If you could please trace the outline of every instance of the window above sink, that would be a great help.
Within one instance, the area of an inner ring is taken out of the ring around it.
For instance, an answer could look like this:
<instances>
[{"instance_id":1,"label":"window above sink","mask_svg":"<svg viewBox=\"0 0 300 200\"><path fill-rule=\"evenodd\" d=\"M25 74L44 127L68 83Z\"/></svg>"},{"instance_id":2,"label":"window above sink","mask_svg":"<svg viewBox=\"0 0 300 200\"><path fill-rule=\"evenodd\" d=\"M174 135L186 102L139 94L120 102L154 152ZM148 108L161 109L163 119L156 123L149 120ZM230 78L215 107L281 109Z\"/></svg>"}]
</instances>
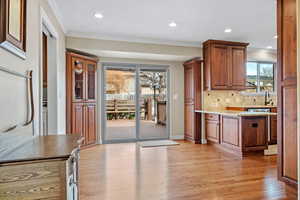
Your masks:
<instances>
[{"instance_id":1,"label":"window above sink","mask_svg":"<svg viewBox=\"0 0 300 200\"><path fill-rule=\"evenodd\" d=\"M276 93L276 63L270 62L256 62L250 61L252 62L247 62L246 67L247 86L250 88L245 91L245 93L253 93L257 94L260 93L262 94L267 91L271 93Z\"/></svg>"}]
</instances>

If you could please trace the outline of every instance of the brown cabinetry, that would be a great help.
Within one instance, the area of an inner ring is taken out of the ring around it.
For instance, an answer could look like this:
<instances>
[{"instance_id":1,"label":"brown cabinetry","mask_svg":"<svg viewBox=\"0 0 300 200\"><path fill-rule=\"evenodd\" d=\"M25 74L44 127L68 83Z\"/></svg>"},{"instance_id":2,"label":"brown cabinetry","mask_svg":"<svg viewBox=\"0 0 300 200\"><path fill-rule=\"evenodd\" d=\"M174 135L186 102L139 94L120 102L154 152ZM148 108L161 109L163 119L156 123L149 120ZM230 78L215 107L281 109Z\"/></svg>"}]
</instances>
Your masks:
<instances>
[{"instance_id":1,"label":"brown cabinetry","mask_svg":"<svg viewBox=\"0 0 300 200\"><path fill-rule=\"evenodd\" d=\"M205 89L210 90L241 90L246 88L246 77L245 68L247 57L247 49L248 43L231 42L225 41L209 40L203 43L204 57L204 75Z\"/></svg>"},{"instance_id":2,"label":"brown cabinetry","mask_svg":"<svg viewBox=\"0 0 300 200\"><path fill-rule=\"evenodd\" d=\"M185 121L184 119L185 126L184 124L185 139L191 141L195 143L201 143L201 115L194 112L201 109L201 66L202 62L198 59L194 59L184 63L184 77L185 81L184 92L185 92L184 99L184 113Z\"/></svg>"},{"instance_id":3,"label":"brown cabinetry","mask_svg":"<svg viewBox=\"0 0 300 200\"><path fill-rule=\"evenodd\" d=\"M268 139L268 143L271 144L277 144L277 116L270 116L269 118L269 122L268 126L270 131L269 132L270 135ZM267 106L261 105L263 106L259 106L255 105L257 106L244 106L240 107L236 106L237 107L232 106L225 108L228 110L243 111L247 111L250 109L268 109L273 113L277 113L277 107L275 106Z\"/></svg>"},{"instance_id":4,"label":"brown cabinetry","mask_svg":"<svg viewBox=\"0 0 300 200\"><path fill-rule=\"evenodd\" d=\"M231 116L222 116L221 119L221 138L220 143L226 148L233 151L233 152L237 152L238 154L242 154L242 147L241 143L242 143L241 138L243 133L241 132L239 124L241 119L239 117Z\"/></svg>"},{"instance_id":5,"label":"brown cabinetry","mask_svg":"<svg viewBox=\"0 0 300 200\"><path fill-rule=\"evenodd\" d=\"M297 161L298 163L297 146L297 111L296 107L297 103L297 4L296 0L277 0L277 13L278 21L277 19L278 31L278 104L278 121L277 119L278 127L277 131L279 155L278 156L278 173L279 179L288 183L296 187L298 180Z\"/></svg>"},{"instance_id":6,"label":"brown cabinetry","mask_svg":"<svg viewBox=\"0 0 300 200\"><path fill-rule=\"evenodd\" d=\"M222 115L220 119L220 147L224 149L240 156L244 156L251 152L262 151L266 149L268 144L267 116L240 116Z\"/></svg>"},{"instance_id":7,"label":"brown cabinetry","mask_svg":"<svg viewBox=\"0 0 300 200\"><path fill-rule=\"evenodd\" d=\"M271 116L270 119L270 144L277 144L277 116Z\"/></svg>"},{"instance_id":8,"label":"brown cabinetry","mask_svg":"<svg viewBox=\"0 0 300 200\"><path fill-rule=\"evenodd\" d=\"M215 114L205 114L205 129L206 137L209 142L219 143L220 141L220 126L219 115Z\"/></svg>"},{"instance_id":9,"label":"brown cabinetry","mask_svg":"<svg viewBox=\"0 0 300 200\"><path fill-rule=\"evenodd\" d=\"M75 134L79 134L85 138L84 145L88 145L96 143L96 115L97 105L96 101L97 81L97 59L71 52L67 52L67 76L66 74L67 85L67 133Z\"/></svg>"},{"instance_id":10,"label":"brown cabinetry","mask_svg":"<svg viewBox=\"0 0 300 200\"><path fill-rule=\"evenodd\" d=\"M254 149L267 149L268 140L267 136L267 122L266 117L245 117L242 122L243 140L243 147L245 150Z\"/></svg>"},{"instance_id":11,"label":"brown cabinetry","mask_svg":"<svg viewBox=\"0 0 300 200\"><path fill-rule=\"evenodd\" d=\"M22 162L3 165L0 168L0 199L7 200L20 199L37 200L44 199L63 200L67 200L67 177L66 170L67 168L65 160L47 160L43 161Z\"/></svg>"}]
</instances>

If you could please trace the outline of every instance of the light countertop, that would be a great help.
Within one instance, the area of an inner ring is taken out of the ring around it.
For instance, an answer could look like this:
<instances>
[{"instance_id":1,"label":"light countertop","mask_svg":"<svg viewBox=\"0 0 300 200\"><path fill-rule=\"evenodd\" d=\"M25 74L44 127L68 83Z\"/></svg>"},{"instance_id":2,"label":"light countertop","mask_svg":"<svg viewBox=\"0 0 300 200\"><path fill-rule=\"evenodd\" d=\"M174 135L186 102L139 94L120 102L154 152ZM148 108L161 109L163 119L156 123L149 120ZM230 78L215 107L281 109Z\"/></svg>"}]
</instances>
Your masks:
<instances>
[{"instance_id":1,"label":"light countertop","mask_svg":"<svg viewBox=\"0 0 300 200\"><path fill-rule=\"evenodd\" d=\"M231 107L236 108L277 108L277 106L275 105L244 105L242 106L229 106L226 108L233 108Z\"/></svg>"},{"instance_id":2,"label":"light countertop","mask_svg":"<svg viewBox=\"0 0 300 200\"><path fill-rule=\"evenodd\" d=\"M223 110L195 110L196 113L216 114L220 115L233 116L239 117L248 116L276 116L277 114L278 113L264 112L253 112L241 111Z\"/></svg>"}]
</instances>

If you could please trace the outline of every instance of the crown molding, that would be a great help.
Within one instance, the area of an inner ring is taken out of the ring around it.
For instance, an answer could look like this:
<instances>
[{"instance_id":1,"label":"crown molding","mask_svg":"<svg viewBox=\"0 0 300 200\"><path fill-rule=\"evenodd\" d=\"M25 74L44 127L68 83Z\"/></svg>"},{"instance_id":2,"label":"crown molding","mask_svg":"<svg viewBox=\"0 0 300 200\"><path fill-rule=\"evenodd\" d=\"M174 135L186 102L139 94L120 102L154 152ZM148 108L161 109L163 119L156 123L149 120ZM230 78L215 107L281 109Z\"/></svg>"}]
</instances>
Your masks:
<instances>
[{"instance_id":1,"label":"crown molding","mask_svg":"<svg viewBox=\"0 0 300 200\"><path fill-rule=\"evenodd\" d=\"M65 35L67 32L67 30L63 22L63 18L61 13L59 9L55 0L48 0L48 3L54 14L57 19L57 20L61 27L63 32L64 32Z\"/></svg>"},{"instance_id":2,"label":"crown molding","mask_svg":"<svg viewBox=\"0 0 300 200\"><path fill-rule=\"evenodd\" d=\"M140 43L148 44L167 45L174 46L191 47L195 47L200 48L201 46L201 42L194 42L176 41L159 39L155 39L138 37L123 36L119 36L108 34L91 33L77 32L76 32L71 31L67 33L68 38L69 37L83 38L90 39L108 40L115 41L127 42Z\"/></svg>"}]
</instances>

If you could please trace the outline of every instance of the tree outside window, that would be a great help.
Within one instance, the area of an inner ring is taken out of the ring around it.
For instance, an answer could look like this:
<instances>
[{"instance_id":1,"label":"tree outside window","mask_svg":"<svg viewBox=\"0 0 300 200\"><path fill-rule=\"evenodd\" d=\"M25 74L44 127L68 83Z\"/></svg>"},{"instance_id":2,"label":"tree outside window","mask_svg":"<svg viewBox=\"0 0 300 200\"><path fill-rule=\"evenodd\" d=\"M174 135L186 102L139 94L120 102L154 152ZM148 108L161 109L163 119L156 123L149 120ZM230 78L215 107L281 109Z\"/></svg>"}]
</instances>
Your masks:
<instances>
[{"instance_id":1,"label":"tree outside window","mask_svg":"<svg viewBox=\"0 0 300 200\"><path fill-rule=\"evenodd\" d=\"M247 84L248 89L247 92L252 92L256 93L268 91L271 92L275 92L276 89L275 84L275 63L265 62L248 62L246 66Z\"/></svg>"}]
</instances>

